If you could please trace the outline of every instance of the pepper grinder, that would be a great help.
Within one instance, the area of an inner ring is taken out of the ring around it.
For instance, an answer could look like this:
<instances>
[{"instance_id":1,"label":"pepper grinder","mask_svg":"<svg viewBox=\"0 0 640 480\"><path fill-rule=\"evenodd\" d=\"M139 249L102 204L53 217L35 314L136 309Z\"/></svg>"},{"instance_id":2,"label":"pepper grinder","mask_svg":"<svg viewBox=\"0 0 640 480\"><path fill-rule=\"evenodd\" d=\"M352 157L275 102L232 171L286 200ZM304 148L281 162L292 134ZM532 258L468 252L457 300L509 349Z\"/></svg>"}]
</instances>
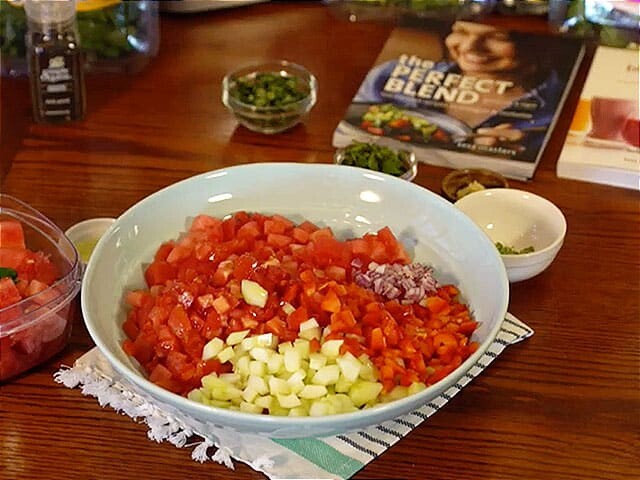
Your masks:
<instances>
[{"instance_id":1,"label":"pepper grinder","mask_svg":"<svg viewBox=\"0 0 640 480\"><path fill-rule=\"evenodd\" d=\"M28 31L26 35L27 57L28 62L34 119L41 123L54 123L78 120L84 118L86 106L82 56L79 45L76 18L76 7L75 0L26 0L25 7L28 23Z\"/></svg>"}]
</instances>

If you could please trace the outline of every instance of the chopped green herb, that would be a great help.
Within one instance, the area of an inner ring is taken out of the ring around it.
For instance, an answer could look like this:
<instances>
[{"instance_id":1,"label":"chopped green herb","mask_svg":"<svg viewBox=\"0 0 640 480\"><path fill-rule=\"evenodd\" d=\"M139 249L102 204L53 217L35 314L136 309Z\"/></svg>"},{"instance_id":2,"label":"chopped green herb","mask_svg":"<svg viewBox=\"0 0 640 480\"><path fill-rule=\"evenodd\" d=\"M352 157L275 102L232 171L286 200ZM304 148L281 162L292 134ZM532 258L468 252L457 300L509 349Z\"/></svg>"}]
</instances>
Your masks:
<instances>
[{"instance_id":1,"label":"chopped green herb","mask_svg":"<svg viewBox=\"0 0 640 480\"><path fill-rule=\"evenodd\" d=\"M496 242L496 246L500 254L505 255L515 255L531 253L535 251L534 246L529 246L522 249L518 250L510 246L504 245L500 242Z\"/></svg>"},{"instance_id":2,"label":"chopped green herb","mask_svg":"<svg viewBox=\"0 0 640 480\"><path fill-rule=\"evenodd\" d=\"M11 278L14 282L17 280L18 274L14 269L6 267L0 267L0 278L4 278L6 277Z\"/></svg>"},{"instance_id":3,"label":"chopped green herb","mask_svg":"<svg viewBox=\"0 0 640 480\"><path fill-rule=\"evenodd\" d=\"M344 148L342 164L351 166L355 166L385 173L396 176L401 176L407 172L409 168L408 163L408 153L404 151L395 151L387 147L363 142L355 142Z\"/></svg>"},{"instance_id":4,"label":"chopped green herb","mask_svg":"<svg viewBox=\"0 0 640 480\"><path fill-rule=\"evenodd\" d=\"M308 87L298 77L290 75L283 75L268 72L248 75L240 78L235 81L235 86L230 90L231 95L240 102L258 107L283 107L297 102L305 98L309 93Z\"/></svg>"}]
</instances>

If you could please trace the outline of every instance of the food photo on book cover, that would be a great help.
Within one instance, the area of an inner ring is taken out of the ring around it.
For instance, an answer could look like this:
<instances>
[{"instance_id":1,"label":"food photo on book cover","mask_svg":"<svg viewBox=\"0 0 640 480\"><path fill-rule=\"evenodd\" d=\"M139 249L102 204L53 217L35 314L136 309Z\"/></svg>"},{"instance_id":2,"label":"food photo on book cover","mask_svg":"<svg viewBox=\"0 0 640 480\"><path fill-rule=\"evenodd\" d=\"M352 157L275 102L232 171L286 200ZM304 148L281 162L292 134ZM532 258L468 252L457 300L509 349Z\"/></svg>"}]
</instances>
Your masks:
<instances>
[{"instance_id":1,"label":"food photo on book cover","mask_svg":"<svg viewBox=\"0 0 640 480\"><path fill-rule=\"evenodd\" d=\"M580 94L580 98L573 114L566 141L557 161L557 173L559 177L605 184L631 189L640 190L640 129L639 64L640 52L637 48L616 48L605 46L598 46Z\"/></svg>"},{"instance_id":2,"label":"food photo on book cover","mask_svg":"<svg viewBox=\"0 0 640 480\"><path fill-rule=\"evenodd\" d=\"M334 136L334 146L341 146L355 140L409 145L420 161L448 166L461 167L481 165L494 168L509 176L530 178L552 129L583 53L582 43L565 39L507 31L491 25L466 21L444 22L422 20L414 24L409 18L394 30L371 70L364 79Z\"/></svg>"}]
</instances>

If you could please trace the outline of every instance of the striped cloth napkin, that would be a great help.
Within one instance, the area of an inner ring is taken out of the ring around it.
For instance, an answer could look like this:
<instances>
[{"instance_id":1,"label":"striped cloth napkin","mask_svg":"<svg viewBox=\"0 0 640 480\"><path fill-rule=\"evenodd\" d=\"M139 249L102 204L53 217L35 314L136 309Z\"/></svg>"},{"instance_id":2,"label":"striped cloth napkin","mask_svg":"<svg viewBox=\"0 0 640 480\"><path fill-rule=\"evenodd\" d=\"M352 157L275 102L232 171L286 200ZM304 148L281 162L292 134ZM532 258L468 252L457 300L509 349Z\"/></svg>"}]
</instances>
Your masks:
<instances>
[{"instance_id":1,"label":"striped cloth napkin","mask_svg":"<svg viewBox=\"0 0 640 480\"><path fill-rule=\"evenodd\" d=\"M245 463L255 470L262 472L270 479L337 479L346 480L380 455L441 408L489 365L508 346L533 335L533 330L511 314L507 314L495 341L475 365L455 384L431 402L411 413L358 432L322 438L284 439L271 439L254 435L242 434L200 422L185 416L173 408L147 396L135 386L121 378L96 347L79 358L72 367L64 367L54 374L55 380L69 388L80 387L83 394L95 397L101 406L109 406L115 410L147 425L149 438L158 442L167 441L180 448L192 447L192 459L202 462L212 459L233 469L233 460Z\"/></svg>"}]
</instances>

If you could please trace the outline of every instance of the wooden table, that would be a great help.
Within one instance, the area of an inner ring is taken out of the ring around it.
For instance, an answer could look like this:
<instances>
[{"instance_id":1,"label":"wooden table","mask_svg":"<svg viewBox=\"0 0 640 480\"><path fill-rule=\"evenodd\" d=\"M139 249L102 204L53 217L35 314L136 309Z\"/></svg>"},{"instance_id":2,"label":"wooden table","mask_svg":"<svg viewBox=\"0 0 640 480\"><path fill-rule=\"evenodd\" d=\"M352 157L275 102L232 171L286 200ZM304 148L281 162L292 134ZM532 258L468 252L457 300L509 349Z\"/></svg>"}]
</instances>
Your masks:
<instances>
[{"instance_id":1,"label":"wooden table","mask_svg":"<svg viewBox=\"0 0 640 480\"><path fill-rule=\"evenodd\" d=\"M38 209L64 229L81 220L99 216L116 216L153 191L194 174L231 165L262 161L332 162L331 134L388 35L390 26L379 23L349 23L321 4L266 4L190 16L163 17L160 55L138 75L88 76L88 117L81 123L59 127L32 124L26 79L2 80L2 192L19 197ZM533 181L512 185L542 195L561 207L568 220L567 241L553 265L538 277L511 286L510 310L537 331L531 339L507 349L486 371L438 413L356 475L355 479L532 479L638 479L640 416L640 197L637 192L556 178L555 163L568 127L569 113L563 116ZM189 450L149 441L145 427L98 405L94 399L54 383L52 375L62 363L68 365L93 346L77 306L72 341L62 353L36 369L0 386L0 479L109 479L264 478L241 463L233 473L215 463L199 464L191 460ZM319 78L319 101L304 124L280 135L264 136L239 127L220 102L221 80L226 72L245 62L282 56L308 67ZM438 193L446 169L421 165L416 182ZM509 20L524 28L544 29L540 21ZM576 105L577 89L566 104L566 113ZM584 64L577 83L584 78Z\"/></svg>"}]
</instances>

